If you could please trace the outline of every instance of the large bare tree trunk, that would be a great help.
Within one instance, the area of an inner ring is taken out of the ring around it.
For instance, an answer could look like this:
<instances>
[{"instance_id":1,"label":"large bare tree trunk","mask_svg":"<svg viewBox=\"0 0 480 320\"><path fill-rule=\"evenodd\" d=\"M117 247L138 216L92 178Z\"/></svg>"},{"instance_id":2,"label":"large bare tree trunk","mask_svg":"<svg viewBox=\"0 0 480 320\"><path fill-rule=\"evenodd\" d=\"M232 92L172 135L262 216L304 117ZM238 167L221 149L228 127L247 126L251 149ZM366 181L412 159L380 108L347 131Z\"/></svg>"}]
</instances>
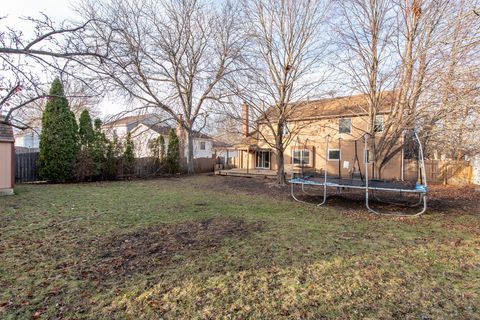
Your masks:
<instances>
[{"instance_id":1,"label":"large bare tree trunk","mask_svg":"<svg viewBox=\"0 0 480 320\"><path fill-rule=\"evenodd\" d=\"M186 164L186 170L188 174L193 174L194 172L194 146L193 135L191 131L192 130L187 130L186 134L187 138L187 145ZM185 152L185 150L182 151Z\"/></svg>"},{"instance_id":2,"label":"large bare tree trunk","mask_svg":"<svg viewBox=\"0 0 480 320\"><path fill-rule=\"evenodd\" d=\"M259 121L252 123L254 131L258 133L260 142L268 145L275 151L277 162L277 180L279 184L285 184L284 151L306 124L293 121L299 115L294 112L298 106L306 102L312 93L319 94L318 89L327 77L319 72L326 56L325 42L322 36L322 27L327 25L326 20L329 7L329 0L315 0L305 1L287 0L283 1L271 0L242 0L246 19L244 26L250 39L250 44L246 49L243 74L245 81L234 80L241 85L247 83L246 88L242 88L239 95L251 108L252 115Z\"/></svg>"},{"instance_id":3,"label":"large bare tree trunk","mask_svg":"<svg viewBox=\"0 0 480 320\"><path fill-rule=\"evenodd\" d=\"M281 131L276 137L275 150L277 166L277 182L279 185L283 185L286 183L285 174L284 151L285 147L284 148L283 141L283 135Z\"/></svg>"},{"instance_id":4,"label":"large bare tree trunk","mask_svg":"<svg viewBox=\"0 0 480 320\"><path fill-rule=\"evenodd\" d=\"M277 171L277 183L280 185L284 185L286 182L285 173L285 169L284 156L283 152L276 150L275 155L276 153Z\"/></svg>"},{"instance_id":5,"label":"large bare tree trunk","mask_svg":"<svg viewBox=\"0 0 480 320\"><path fill-rule=\"evenodd\" d=\"M82 0L79 11L88 18L95 19L91 33L96 42L106 47L110 56L95 65L96 72L109 84L113 92L127 96L135 100L150 112L167 115L173 119L181 115L183 120L176 120L185 129L187 150L187 173L193 173L193 141L192 132L203 130L208 113L224 103L229 93L225 89L228 75L233 74L244 42L239 26L236 6L230 3L216 3L205 0L168 0L162 1L120 0L100 1Z\"/></svg>"}]
</instances>

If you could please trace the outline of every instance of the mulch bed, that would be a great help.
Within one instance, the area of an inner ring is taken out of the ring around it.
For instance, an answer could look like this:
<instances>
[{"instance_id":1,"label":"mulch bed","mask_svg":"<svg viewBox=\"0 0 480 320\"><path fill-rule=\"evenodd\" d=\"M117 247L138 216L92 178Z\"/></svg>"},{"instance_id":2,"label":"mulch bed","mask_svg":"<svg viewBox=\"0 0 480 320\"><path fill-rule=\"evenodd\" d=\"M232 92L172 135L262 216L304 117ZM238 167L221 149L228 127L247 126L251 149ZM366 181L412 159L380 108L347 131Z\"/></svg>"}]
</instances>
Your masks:
<instances>
[{"instance_id":1,"label":"mulch bed","mask_svg":"<svg viewBox=\"0 0 480 320\"><path fill-rule=\"evenodd\" d=\"M474 186L463 186L463 187L444 185L428 185L428 208L437 212L454 212L461 213L480 214L480 192L476 190ZM215 180L216 183L211 186L213 190L224 192L230 192L234 190L253 195L269 196L277 199L284 200L290 199L290 186L279 186L275 184L275 180L269 179L217 176ZM335 190L329 189L329 195L328 204L340 208L351 210L365 211L364 202L364 193L360 191L343 190L342 194L335 194ZM392 201L399 201L398 193L392 197L392 193L382 193L380 198ZM415 202L412 196L401 195L407 201ZM309 197L312 203L318 202L321 197ZM394 209L394 207L377 203L384 209ZM321 195L321 190L317 189L315 193Z\"/></svg>"}]
</instances>

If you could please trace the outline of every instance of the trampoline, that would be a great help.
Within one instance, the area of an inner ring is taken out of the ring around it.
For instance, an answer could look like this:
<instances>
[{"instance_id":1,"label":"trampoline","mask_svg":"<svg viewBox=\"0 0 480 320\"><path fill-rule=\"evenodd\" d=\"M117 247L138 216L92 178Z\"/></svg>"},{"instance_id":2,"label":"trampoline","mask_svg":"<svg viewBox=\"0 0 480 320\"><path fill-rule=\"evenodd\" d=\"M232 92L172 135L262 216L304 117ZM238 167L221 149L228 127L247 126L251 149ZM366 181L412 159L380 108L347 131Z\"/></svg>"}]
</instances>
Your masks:
<instances>
[{"instance_id":1,"label":"trampoline","mask_svg":"<svg viewBox=\"0 0 480 320\"><path fill-rule=\"evenodd\" d=\"M369 173L369 161L365 161L364 170L364 175L360 174L360 178L347 178L336 176L329 176L326 168L321 176L309 176L304 174L303 167L300 176L293 175L289 181L291 186L291 196L298 202L309 203L300 199L295 194L295 187L300 187L302 192L306 195L313 196L305 190L305 186L312 187L319 187L323 189L323 201L316 205L320 206L325 204L327 200L327 188L362 190L365 194L365 205L368 210L375 214L386 214L372 208L370 201L373 198L378 201L401 206L412 207L420 207L416 213L410 214L401 212L393 213L388 213L388 215L405 216L418 216L424 213L427 209L427 188L423 151L417 132L413 131L412 137L417 145L417 156L419 167L419 178L414 181L392 180L371 179ZM377 198L375 194L376 191L383 192L414 195L419 198L413 203L407 204L403 203L383 201ZM369 152L369 137L367 133L364 137L365 145L364 151ZM326 146L327 152L325 165L325 169L328 165L329 136L326 136ZM358 157L355 150L355 157ZM355 149L357 145L355 142Z\"/></svg>"}]
</instances>

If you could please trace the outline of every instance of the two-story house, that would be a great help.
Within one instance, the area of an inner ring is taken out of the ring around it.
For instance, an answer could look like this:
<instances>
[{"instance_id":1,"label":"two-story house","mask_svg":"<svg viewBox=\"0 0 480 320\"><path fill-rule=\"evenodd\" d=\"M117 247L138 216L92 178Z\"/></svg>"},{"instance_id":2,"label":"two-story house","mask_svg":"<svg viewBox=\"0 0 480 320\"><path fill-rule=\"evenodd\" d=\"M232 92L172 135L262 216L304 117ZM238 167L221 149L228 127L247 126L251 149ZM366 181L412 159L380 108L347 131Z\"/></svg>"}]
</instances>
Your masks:
<instances>
[{"instance_id":1,"label":"two-story house","mask_svg":"<svg viewBox=\"0 0 480 320\"><path fill-rule=\"evenodd\" d=\"M364 174L365 162L369 163L369 177L374 171L374 163L369 160L369 152L365 152L364 136L368 130L369 118L366 97L362 95L324 99L300 103L295 106L294 116L290 118L284 132L286 140L290 141L284 151L285 172L297 172L301 169L308 171L322 172L327 171L328 175L343 177L351 177ZM238 169L254 173L271 172L276 171L277 167L274 146L274 138L268 126L259 118L253 126L249 121L249 114L248 105L243 105L243 122L242 129L244 138L242 143L235 146L235 150L239 153L238 157L235 161ZM402 154L400 153L390 160L382 170L382 178L393 179L401 179L403 175ZM374 125L377 137L382 135L384 122L388 116L391 103L387 103L391 94L384 98L385 103L375 117ZM253 128L252 132L248 131Z\"/></svg>"},{"instance_id":2,"label":"two-story house","mask_svg":"<svg viewBox=\"0 0 480 320\"><path fill-rule=\"evenodd\" d=\"M122 143L126 138L127 134L130 133L134 146L135 157L139 158L151 156L151 152L150 145L153 140L157 139L160 135L164 137L166 151L168 146L168 131L173 128L180 140L180 143L184 150L180 157L186 158L188 150L185 141L181 140L186 138L183 133L183 129L178 126L174 128L160 116L153 114L137 115L120 118L106 123L103 127L107 137L112 140L115 135ZM203 158L211 158L214 153L213 145L214 139L207 135L199 132L194 132L193 145L194 159Z\"/></svg>"}]
</instances>

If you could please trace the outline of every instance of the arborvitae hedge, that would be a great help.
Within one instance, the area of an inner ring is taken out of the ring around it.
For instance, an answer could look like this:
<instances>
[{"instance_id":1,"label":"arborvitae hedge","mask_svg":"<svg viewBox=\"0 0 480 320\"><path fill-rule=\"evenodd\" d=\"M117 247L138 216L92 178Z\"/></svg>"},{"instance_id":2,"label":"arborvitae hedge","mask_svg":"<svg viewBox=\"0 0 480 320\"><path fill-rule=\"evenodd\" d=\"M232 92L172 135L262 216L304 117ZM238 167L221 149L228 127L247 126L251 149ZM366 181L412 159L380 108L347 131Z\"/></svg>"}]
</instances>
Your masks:
<instances>
[{"instance_id":1,"label":"arborvitae hedge","mask_svg":"<svg viewBox=\"0 0 480 320\"><path fill-rule=\"evenodd\" d=\"M135 160L134 153L134 146L133 142L131 138L131 134L130 131L127 135L125 143L125 150L123 155L124 165L124 172L127 174L132 174L134 171Z\"/></svg>"},{"instance_id":2,"label":"arborvitae hedge","mask_svg":"<svg viewBox=\"0 0 480 320\"><path fill-rule=\"evenodd\" d=\"M80 116L79 123L79 140L81 148L82 149L86 149L92 146L94 142L95 138L95 136L91 118L88 110L84 110L81 114Z\"/></svg>"},{"instance_id":3,"label":"arborvitae hedge","mask_svg":"<svg viewBox=\"0 0 480 320\"><path fill-rule=\"evenodd\" d=\"M179 141L178 137L173 129L169 129L168 142L168 146L166 160L166 164L167 168L170 173L178 173L180 170L180 148Z\"/></svg>"},{"instance_id":4,"label":"arborvitae hedge","mask_svg":"<svg viewBox=\"0 0 480 320\"><path fill-rule=\"evenodd\" d=\"M78 129L74 114L70 110L67 99L64 94L63 87L59 79L55 79L52 84L49 94L49 98L42 116L42 132L40 138L40 174L43 179L53 182L63 182L71 179L73 166L77 155L78 149L77 131Z\"/></svg>"}]
</instances>

